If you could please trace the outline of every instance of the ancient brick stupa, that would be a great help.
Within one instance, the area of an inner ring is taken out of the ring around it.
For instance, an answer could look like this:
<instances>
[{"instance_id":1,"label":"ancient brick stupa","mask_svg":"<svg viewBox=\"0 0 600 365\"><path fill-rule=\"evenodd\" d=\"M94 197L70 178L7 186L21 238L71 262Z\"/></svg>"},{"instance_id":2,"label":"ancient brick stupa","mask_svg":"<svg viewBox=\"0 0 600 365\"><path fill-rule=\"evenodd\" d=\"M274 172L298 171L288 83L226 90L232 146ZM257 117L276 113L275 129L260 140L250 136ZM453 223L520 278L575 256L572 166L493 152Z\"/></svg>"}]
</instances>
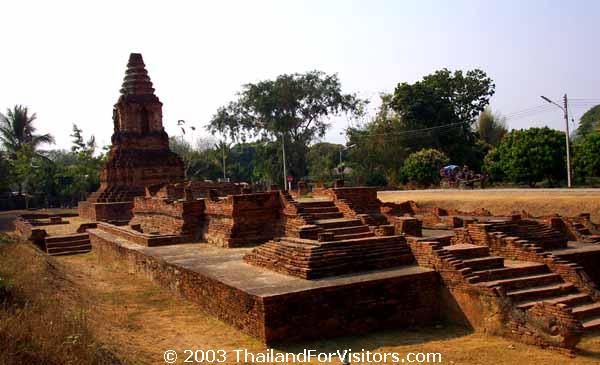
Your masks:
<instances>
[{"instance_id":1,"label":"ancient brick stupa","mask_svg":"<svg viewBox=\"0 0 600 365\"><path fill-rule=\"evenodd\" d=\"M180 181L184 179L183 161L169 149L169 140L162 123L162 104L154 93L154 88L146 70L141 54L131 53L120 96L113 110L114 132L111 139L112 143L107 162L102 168L100 188L85 201L78 204L79 216L92 220L105 221L126 220L130 218L133 197L144 195L145 186L154 184Z\"/></svg>"}]
</instances>

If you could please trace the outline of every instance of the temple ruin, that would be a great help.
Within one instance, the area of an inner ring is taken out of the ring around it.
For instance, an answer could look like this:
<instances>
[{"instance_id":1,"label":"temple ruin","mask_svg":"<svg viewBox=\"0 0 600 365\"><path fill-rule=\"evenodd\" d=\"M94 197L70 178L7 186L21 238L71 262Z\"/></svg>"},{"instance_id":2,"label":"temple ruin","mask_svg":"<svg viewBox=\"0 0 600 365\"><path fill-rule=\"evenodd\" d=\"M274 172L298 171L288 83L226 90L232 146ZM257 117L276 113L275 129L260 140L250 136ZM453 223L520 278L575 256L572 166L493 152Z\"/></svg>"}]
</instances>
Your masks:
<instances>
[{"instance_id":1,"label":"temple ruin","mask_svg":"<svg viewBox=\"0 0 600 365\"><path fill-rule=\"evenodd\" d=\"M534 217L524 212L499 217L484 209L468 212L438 208L421 208L415 202L381 203L375 188L334 186L310 189L303 183L294 191L282 191L273 186L270 190L253 192L235 183L184 181L181 160L168 149L168 139L162 125L161 107L139 54L131 54L120 98L114 109L114 132L109 160L103 168L101 188L79 205L79 217L22 216L15 224L19 235L44 247L67 247L83 237L102 261L123 260L132 272L150 277L196 304L203 310L266 343L321 338L444 321L463 324L478 331L513 338L521 342L573 353L582 336L600 328L600 268L600 227L591 221L590 215ZM84 219L70 238L53 239L45 230L69 220Z\"/></svg>"},{"instance_id":2,"label":"temple ruin","mask_svg":"<svg viewBox=\"0 0 600 365\"><path fill-rule=\"evenodd\" d=\"M147 72L141 54L131 53L129 60L119 99L113 108L113 126L114 130L111 140L112 145L106 162L101 171L101 184L99 189L90 195L86 201L79 204L78 210L81 217L96 221L106 221L127 220L131 218L131 210L134 197L143 195L146 186L162 183L182 181L184 178L183 163L179 157L169 149L169 138L163 127L162 118L162 104L154 93L154 89Z\"/></svg>"}]
</instances>

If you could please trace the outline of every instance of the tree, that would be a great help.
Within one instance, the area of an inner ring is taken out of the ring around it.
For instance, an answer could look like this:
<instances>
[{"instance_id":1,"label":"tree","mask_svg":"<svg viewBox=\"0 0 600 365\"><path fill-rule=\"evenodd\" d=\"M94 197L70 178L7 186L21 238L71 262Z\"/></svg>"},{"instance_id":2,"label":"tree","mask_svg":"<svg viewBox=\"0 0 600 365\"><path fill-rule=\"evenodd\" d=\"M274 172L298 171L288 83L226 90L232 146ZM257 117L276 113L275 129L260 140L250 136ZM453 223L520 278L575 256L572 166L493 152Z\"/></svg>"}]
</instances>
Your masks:
<instances>
[{"instance_id":1,"label":"tree","mask_svg":"<svg viewBox=\"0 0 600 365\"><path fill-rule=\"evenodd\" d=\"M485 170L499 176L504 175L510 181L514 183L526 183L533 188L539 182L545 179L552 185L565 178L566 172L565 147L565 136L562 132L545 127L543 128L534 128L511 131L503 138L499 146L487 156Z\"/></svg>"},{"instance_id":2,"label":"tree","mask_svg":"<svg viewBox=\"0 0 600 365\"><path fill-rule=\"evenodd\" d=\"M449 159L444 153L434 149L423 149L408 156L404 162L403 169L403 175L407 180L420 186L426 186L437 185L440 181L440 169L449 163Z\"/></svg>"},{"instance_id":3,"label":"tree","mask_svg":"<svg viewBox=\"0 0 600 365\"><path fill-rule=\"evenodd\" d=\"M413 151L423 148L434 148L445 153L456 164L468 164L474 168L481 164L481 159L474 159L473 150L481 150L477 144L477 137L471 127L476 118L488 104L495 91L495 86L492 80L481 70L477 69L464 72L459 70L452 72L446 69L442 69L412 84L404 83L398 84L394 92L391 102L391 106L400 117L403 129L408 130L426 129L406 146Z\"/></svg>"},{"instance_id":4,"label":"tree","mask_svg":"<svg viewBox=\"0 0 600 365\"><path fill-rule=\"evenodd\" d=\"M329 184L333 182L338 176L335 170L339 167L340 163L339 159L340 153L345 156L347 151L343 150L343 145L324 142L320 142L310 146L307 157L308 169L308 175L311 179L320 181Z\"/></svg>"},{"instance_id":5,"label":"tree","mask_svg":"<svg viewBox=\"0 0 600 365\"><path fill-rule=\"evenodd\" d=\"M36 119L36 114L30 115L27 107L16 105L11 109L7 109L6 115L0 114L0 140L9 160L10 165L10 169L13 173L14 182L18 187L19 194L23 193L23 186L29 179L32 172L35 167L35 160L46 158L39 148L42 144L54 143L54 138L49 134L35 135L36 129L33 124Z\"/></svg>"},{"instance_id":6,"label":"tree","mask_svg":"<svg viewBox=\"0 0 600 365\"><path fill-rule=\"evenodd\" d=\"M508 132L506 124L506 118L498 114L494 114L488 107L478 116L477 127L477 131L481 140L490 145L495 147L498 146L504 135Z\"/></svg>"},{"instance_id":7,"label":"tree","mask_svg":"<svg viewBox=\"0 0 600 365\"><path fill-rule=\"evenodd\" d=\"M582 180L588 179L594 177L600 177L600 152L600 133L590 133L578 139L574 146L574 159L573 164L576 178Z\"/></svg>"},{"instance_id":8,"label":"tree","mask_svg":"<svg viewBox=\"0 0 600 365\"><path fill-rule=\"evenodd\" d=\"M36 129L33 124L37 117L35 113L30 116L27 108L20 105L16 105L11 109L7 109L6 115L0 114L0 141L10 157L15 158L18 151L25 145L29 145L34 156L39 148L42 144L50 144L54 143L54 138L49 134L43 134L39 135L35 134Z\"/></svg>"},{"instance_id":9,"label":"tree","mask_svg":"<svg viewBox=\"0 0 600 365\"><path fill-rule=\"evenodd\" d=\"M392 94L382 94L380 107L372 120L362 127L348 128L347 133L350 147L348 164L353 170L353 174L362 183L367 183L367 179L373 182L380 182L385 181L395 185L399 183L402 162L411 151L410 149L415 139L421 138L414 133L407 132L405 126L401 120L399 114L391 108Z\"/></svg>"},{"instance_id":10,"label":"tree","mask_svg":"<svg viewBox=\"0 0 600 365\"><path fill-rule=\"evenodd\" d=\"M600 130L600 105L596 105L584 113L580 119L579 127L575 131L575 139L582 138L591 133L596 132Z\"/></svg>"},{"instance_id":11,"label":"tree","mask_svg":"<svg viewBox=\"0 0 600 365\"><path fill-rule=\"evenodd\" d=\"M298 178L306 176L306 156L308 145L318 137L323 137L329 126L328 118L344 112L354 115L360 114L365 101L358 99L355 95L342 93L340 81L336 75L328 75L319 71L313 71L303 74L287 74L278 76L275 80L267 80L252 84L246 84L238 95L238 99L218 109L207 129L213 133L220 133L229 137L235 141L244 141L249 137L260 137L266 141L284 141L290 174Z\"/></svg>"}]
</instances>

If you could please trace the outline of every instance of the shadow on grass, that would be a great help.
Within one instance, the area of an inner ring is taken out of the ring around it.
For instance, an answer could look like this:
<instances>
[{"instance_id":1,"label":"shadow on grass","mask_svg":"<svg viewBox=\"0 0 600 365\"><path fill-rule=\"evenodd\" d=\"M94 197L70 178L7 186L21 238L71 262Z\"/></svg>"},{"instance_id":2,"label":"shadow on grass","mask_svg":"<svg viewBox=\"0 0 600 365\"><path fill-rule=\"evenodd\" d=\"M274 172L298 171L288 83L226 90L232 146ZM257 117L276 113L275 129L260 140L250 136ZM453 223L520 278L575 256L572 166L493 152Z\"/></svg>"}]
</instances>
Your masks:
<instances>
[{"instance_id":1,"label":"shadow on grass","mask_svg":"<svg viewBox=\"0 0 600 365\"><path fill-rule=\"evenodd\" d=\"M376 350L383 347L405 346L422 344L427 342L448 340L465 336L471 335L474 331L468 327L451 324L436 324L438 325L419 326L411 327L395 330L390 330L345 336L322 340L305 341L294 343L275 343L271 347L277 351L295 353L299 353L306 349L313 349L319 352L335 352L338 350L351 349L355 351L360 350Z\"/></svg>"}]
</instances>

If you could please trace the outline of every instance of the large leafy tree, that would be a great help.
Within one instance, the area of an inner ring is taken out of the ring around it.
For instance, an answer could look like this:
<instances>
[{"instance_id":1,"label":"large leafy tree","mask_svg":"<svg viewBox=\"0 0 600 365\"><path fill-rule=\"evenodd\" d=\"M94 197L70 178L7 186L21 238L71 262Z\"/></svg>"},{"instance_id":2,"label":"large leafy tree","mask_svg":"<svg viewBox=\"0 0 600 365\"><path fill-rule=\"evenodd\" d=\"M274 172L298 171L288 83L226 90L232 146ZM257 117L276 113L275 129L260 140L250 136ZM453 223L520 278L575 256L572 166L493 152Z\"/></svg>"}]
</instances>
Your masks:
<instances>
[{"instance_id":1,"label":"large leafy tree","mask_svg":"<svg viewBox=\"0 0 600 365\"><path fill-rule=\"evenodd\" d=\"M508 133L502 140L499 146L486 157L486 171L497 177L505 176L510 181L514 183L525 183L532 187L542 180L546 180L552 185L565 178L566 172L565 145L565 136L562 132L545 127L543 128L533 128L522 130L514 130Z\"/></svg>"},{"instance_id":2,"label":"large leafy tree","mask_svg":"<svg viewBox=\"0 0 600 365\"><path fill-rule=\"evenodd\" d=\"M323 182L329 184L333 182L339 175L337 170L340 166L340 154L342 154L342 163L346 160L347 152L342 145L323 142L319 142L310 146L307 157L308 163L308 171L311 179Z\"/></svg>"},{"instance_id":3,"label":"large leafy tree","mask_svg":"<svg viewBox=\"0 0 600 365\"><path fill-rule=\"evenodd\" d=\"M573 164L575 172L575 177L580 180L583 180L595 177L600 177L600 133L591 133L577 140L574 146L574 162Z\"/></svg>"},{"instance_id":4,"label":"large leafy tree","mask_svg":"<svg viewBox=\"0 0 600 365\"><path fill-rule=\"evenodd\" d=\"M400 117L403 128L407 130L428 129L421 132L418 138L414 138L408 143L408 147L413 151L423 148L434 148L445 153L455 163L468 164L477 168L483 159L482 146L477 144L477 137L472 127L479 114L484 110L495 91L495 85L483 70L476 69L465 72L459 70L452 72L447 69L441 69L412 84L406 83L398 84L394 92L391 102L391 106Z\"/></svg>"},{"instance_id":5,"label":"large leafy tree","mask_svg":"<svg viewBox=\"0 0 600 365\"><path fill-rule=\"evenodd\" d=\"M364 101L351 94L342 93L340 81L336 75L329 75L319 71L312 71L304 74L286 74L278 76L275 80L267 80L244 85L236 100L223 107L219 108L211 120L208 129L213 133L220 133L227 136L233 140L244 141L248 138L261 138L267 141L284 143L287 154L287 162L290 174L298 178L306 176L306 156L308 145L318 137L323 137L330 124L329 118L346 112L355 115L361 113Z\"/></svg>"},{"instance_id":6,"label":"large leafy tree","mask_svg":"<svg viewBox=\"0 0 600 365\"><path fill-rule=\"evenodd\" d=\"M577 139L582 138L588 135L588 134L600 131L600 105L596 105L585 112L580 119L580 123L578 127L575 132L575 138Z\"/></svg>"},{"instance_id":7,"label":"large leafy tree","mask_svg":"<svg viewBox=\"0 0 600 365\"><path fill-rule=\"evenodd\" d=\"M402 162L411 151L410 146L414 145L415 140L420 140L422 135L415 133L408 132L398 113L391 108L392 94L382 94L380 107L372 120L360 127L348 128L347 133L349 141L348 145L352 146L349 150L350 161L349 165L353 169L353 173L361 183L367 183L366 180L386 180L393 185L399 183ZM379 175L384 175L383 179Z\"/></svg>"}]
</instances>

